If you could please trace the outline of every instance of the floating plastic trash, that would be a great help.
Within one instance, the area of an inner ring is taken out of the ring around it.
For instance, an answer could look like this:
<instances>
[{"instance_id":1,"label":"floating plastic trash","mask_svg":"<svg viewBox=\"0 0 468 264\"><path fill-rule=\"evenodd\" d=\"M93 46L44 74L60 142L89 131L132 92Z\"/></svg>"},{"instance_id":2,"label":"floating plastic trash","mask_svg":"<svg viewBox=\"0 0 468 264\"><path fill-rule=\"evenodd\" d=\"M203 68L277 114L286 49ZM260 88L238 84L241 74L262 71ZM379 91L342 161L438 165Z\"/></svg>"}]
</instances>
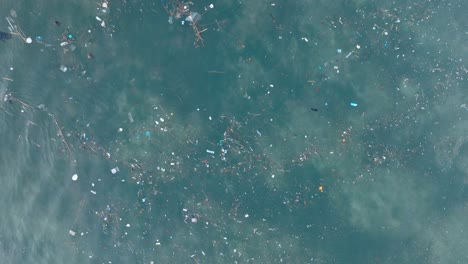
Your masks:
<instances>
[{"instance_id":1,"label":"floating plastic trash","mask_svg":"<svg viewBox=\"0 0 468 264\"><path fill-rule=\"evenodd\" d=\"M354 107L358 106L358 104L354 102L350 102L350 106Z\"/></svg>"},{"instance_id":2,"label":"floating plastic trash","mask_svg":"<svg viewBox=\"0 0 468 264\"><path fill-rule=\"evenodd\" d=\"M119 172L119 168L117 167L116 167L112 169L111 170L112 175L113 174L117 174L115 173Z\"/></svg>"},{"instance_id":3,"label":"floating plastic trash","mask_svg":"<svg viewBox=\"0 0 468 264\"><path fill-rule=\"evenodd\" d=\"M187 16L185 20L189 22L196 23L200 20L201 16L202 15L200 15L196 12L191 12L189 16Z\"/></svg>"}]
</instances>

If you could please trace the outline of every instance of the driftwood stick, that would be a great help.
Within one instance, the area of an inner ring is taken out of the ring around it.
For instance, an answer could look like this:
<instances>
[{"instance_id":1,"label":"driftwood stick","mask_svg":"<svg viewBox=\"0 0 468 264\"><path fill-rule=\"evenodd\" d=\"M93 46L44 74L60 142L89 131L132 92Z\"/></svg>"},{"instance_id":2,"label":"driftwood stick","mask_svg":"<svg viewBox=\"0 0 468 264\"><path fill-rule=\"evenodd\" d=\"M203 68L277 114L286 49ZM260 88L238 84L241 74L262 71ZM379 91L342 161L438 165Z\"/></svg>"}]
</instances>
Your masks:
<instances>
[{"instance_id":1,"label":"driftwood stick","mask_svg":"<svg viewBox=\"0 0 468 264\"><path fill-rule=\"evenodd\" d=\"M57 121L55 116L52 114L48 113L49 116L51 116L57 128L58 133L62 141L66 147L70 156L71 156L71 150L68 143L65 138L59 125Z\"/></svg>"}]
</instances>

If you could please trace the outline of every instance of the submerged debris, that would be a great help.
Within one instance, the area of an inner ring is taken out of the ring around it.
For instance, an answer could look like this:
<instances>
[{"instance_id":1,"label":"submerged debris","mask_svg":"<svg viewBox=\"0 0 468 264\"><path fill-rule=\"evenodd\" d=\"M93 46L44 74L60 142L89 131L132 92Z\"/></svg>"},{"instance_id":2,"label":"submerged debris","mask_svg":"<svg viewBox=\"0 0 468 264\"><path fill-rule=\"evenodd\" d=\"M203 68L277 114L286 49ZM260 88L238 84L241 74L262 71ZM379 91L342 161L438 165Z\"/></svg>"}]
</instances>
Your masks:
<instances>
[{"instance_id":1,"label":"submerged debris","mask_svg":"<svg viewBox=\"0 0 468 264\"><path fill-rule=\"evenodd\" d=\"M4 32L0 31L0 39L1 41L5 41L11 39L12 37L13 36L9 33Z\"/></svg>"}]
</instances>

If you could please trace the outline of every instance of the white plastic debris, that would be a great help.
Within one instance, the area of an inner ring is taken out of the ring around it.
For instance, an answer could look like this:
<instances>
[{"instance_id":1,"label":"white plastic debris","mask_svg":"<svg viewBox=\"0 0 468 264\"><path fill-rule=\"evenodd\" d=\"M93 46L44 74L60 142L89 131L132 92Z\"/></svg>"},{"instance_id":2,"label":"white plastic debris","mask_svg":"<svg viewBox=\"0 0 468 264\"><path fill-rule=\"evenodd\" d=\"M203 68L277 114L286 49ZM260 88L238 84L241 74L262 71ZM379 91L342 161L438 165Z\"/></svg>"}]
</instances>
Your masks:
<instances>
[{"instance_id":1,"label":"white plastic debris","mask_svg":"<svg viewBox=\"0 0 468 264\"><path fill-rule=\"evenodd\" d=\"M130 227L131 225L130 224L126 224L126 227Z\"/></svg>"},{"instance_id":2,"label":"white plastic debris","mask_svg":"<svg viewBox=\"0 0 468 264\"><path fill-rule=\"evenodd\" d=\"M79 175L75 174L72 176L72 180L75 181L78 179L78 176Z\"/></svg>"},{"instance_id":3,"label":"white plastic debris","mask_svg":"<svg viewBox=\"0 0 468 264\"><path fill-rule=\"evenodd\" d=\"M68 69L66 66L62 65L61 65L59 69L63 72L66 72Z\"/></svg>"},{"instance_id":4,"label":"white plastic debris","mask_svg":"<svg viewBox=\"0 0 468 264\"><path fill-rule=\"evenodd\" d=\"M93 194L95 194L97 193L93 190L89 191Z\"/></svg>"},{"instance_id":5,"label":"white plastic debris","mask_svg":"<svg viewBox=\"0 0 468 264\"><path fill-rule=\"evenodd\" d=\"M60 43L60 47L61 45L62 47L68 45L69 43L65 41L65 42Z\"/></svg>"},{"instance_id":6,"label":"white plastic debris","mask_svg":"<svg viewBox=\"0 0 468 264\"><path fill-rule=\"evenodd\" d=\"M115 173L119 172L119 168L117 167L116 167L112 169L111 170L112 175L113 174L117 174Z\"/></svg>"},{"instance_id":7,"label":"white plastic debris","mask_svg":"<svg viewBox=\"0 0 468 264\"><path fill-rule=\"evenodd\" d=\"M308 39L304 37L300 38L306 42L308 42Z\"/></svg>"},{"instance_id":8,"label":"white plastic debris","mask_svg":"<svg viewBox=\"0 0 468 264\"><path fill-rule=\"evenodd\" d=\"M96 16L96 20L98 21L102 21L102 19L100 17Z\"/></svg>"},{"instance_id":9,"label":"white plastic debris","mask_svg":"<svg viewBox=\"0 0 468 264\"><path fill-rule=\"evenodd\" d=\"M32 40L29 36L27 39L26 37L26 43L30 44L31 42L32 44Z\"/></svg>"},{"instance_id":10,"label":"white plastic debris","mask_svg":"<svg viewBox=\"0 0 468 264\"><path fill-rule=\"evenodd\" d=\"M108 4L105 2L103 2L102 5L103 8L108 8Z\"/></svg>"},{"instance_id":11,"label":"white plastic debris","mask_svg":"<svg viewBox=\"0 0 468 264\"><path fill-rule=\"evenodd\" d=\"M133 123L134 121L134 120L131 113L129 111L128 116L130 123Z\"/></svg>"},{"instance_id":12,"label":"white plastic debris","mask_svg":"<svg viewBox=\"0 0 468 264\"><path fill-rule=\"evenodd\" d=\"M207 153L214 154L215 152L211 150L206 150Z\"/></svg>"},{"instance_id":13,"label":"white plastic debris","mask_svg":"<svg viewBox=\"0 0 468 264\"><path fill-rule=\"evenodd\" d=\"M202 15L200 15L196 12L190 12L190 15L186 17L186 19L185 20L189 22L195 23L200 20L201 16Z\"/></svg>"},{"instance_id":14,"label":"white plastic debris","mask_svg":"<svg viewBox=\"0 0 468 264\"><path fill-rule=\"evenodd\" d=\"M105 25L105 21L102 21L100 25L103 27L107 26Z\"/></svg>"},{"instance_id":15,"label":"white plastic debris","mask_svg":"<svg viewBox=\"0 0 468 264\"><path fill-rule=\"evenodd\" d=\"M69 234L72 236L75 236L76 232L72 230L69 230Z\"/></svg>"}]
</instances>

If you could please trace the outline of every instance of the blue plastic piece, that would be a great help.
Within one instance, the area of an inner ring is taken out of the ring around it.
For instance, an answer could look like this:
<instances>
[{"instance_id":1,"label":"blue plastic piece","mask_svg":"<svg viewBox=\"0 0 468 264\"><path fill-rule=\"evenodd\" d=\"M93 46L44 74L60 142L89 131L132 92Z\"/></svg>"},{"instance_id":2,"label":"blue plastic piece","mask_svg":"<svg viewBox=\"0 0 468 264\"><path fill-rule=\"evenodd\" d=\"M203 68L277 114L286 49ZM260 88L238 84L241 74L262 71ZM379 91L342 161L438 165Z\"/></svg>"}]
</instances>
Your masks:
<instances>
[{"instance_id":1,"label":"blue plastic piece","mask_svg":"<svg viewBox=\"0 0 468 264\"><path fill-rule=\"evenodd\" d=\"M146 133L145 131L145 136L150 137L151 135L151 134L148 130Z\"/></svg>"},{"instance_id":2,"label":"blue plastic piece","mask_svg":"<svg viewBox=\"0 0 468 264\"><path fill-rule=\"evenodd\" d=\"M358 104L354 102L350 102L350 106L354 107L358 106Z\"/></svg>"}]
</instances>

